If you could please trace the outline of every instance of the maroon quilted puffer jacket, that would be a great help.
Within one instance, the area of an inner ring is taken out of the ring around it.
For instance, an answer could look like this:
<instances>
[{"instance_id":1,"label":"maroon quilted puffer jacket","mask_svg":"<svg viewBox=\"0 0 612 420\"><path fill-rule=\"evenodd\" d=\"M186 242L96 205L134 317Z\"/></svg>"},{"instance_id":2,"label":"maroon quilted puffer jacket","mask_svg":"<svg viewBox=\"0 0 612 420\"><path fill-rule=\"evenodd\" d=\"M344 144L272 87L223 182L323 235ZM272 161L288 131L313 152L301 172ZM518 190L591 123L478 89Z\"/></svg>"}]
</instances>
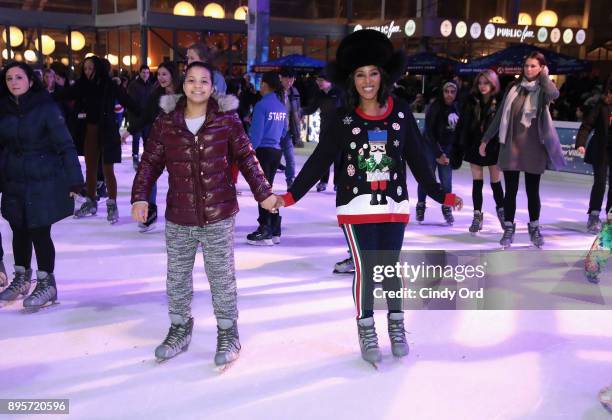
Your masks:
<instances>
[{"instance_id":1,"label":"maroon quilted puffer jacket","mask_svg":"<svg viewBox=\"0 0 612 420\"><path fill-rule=\"evenodd\" d=\"M239 101L233 96L225 95L216 100L211 98L208 103L206 120L195 136L189 131L184 120L185 98L180 99L173 110L164 109L167 113L160 113L152 128L133 184L131 202L146 201L154 183L166 167L169 175L169 188L167 198L166 219L177 224L189 226L202 226L228 218L239 211L236 196L236 190L232 180L230 165L235 162L248 183L257 201L261 202L272 194L272 190L263 173L249 139L235 110ZM160 100L160 106L165 107Z\"/></svg>"}]
</instances>

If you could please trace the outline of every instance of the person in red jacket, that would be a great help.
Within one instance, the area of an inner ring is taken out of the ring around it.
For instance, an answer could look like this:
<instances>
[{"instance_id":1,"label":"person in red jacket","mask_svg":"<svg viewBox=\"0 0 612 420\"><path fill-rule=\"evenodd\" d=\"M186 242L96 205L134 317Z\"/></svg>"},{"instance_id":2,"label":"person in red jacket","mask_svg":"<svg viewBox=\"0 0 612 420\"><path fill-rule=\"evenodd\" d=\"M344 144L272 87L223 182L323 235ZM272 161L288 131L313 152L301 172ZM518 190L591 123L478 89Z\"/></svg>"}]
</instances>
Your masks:
<instances>
[{"instance_id":1,"label":"person in red jacket","mask_svg":"<svg viewBox=\"0 0 612 420\"><path fill-rule=\"evenodd\" d=\"M230 167L235 161L250 187L256 200L266 209L272 210L277 201L266 179L236 112L238 101L234 96L211 97L214 84L214 74L211 65L194 61L188 66L183 86L185 96L178 101L174 110L158 117L153 126L133 184L132 193L132 216L139 222L146 221L148 208L147 200L154 184L165 168L169 173L166 215L166 239L168 262L167 290L171 326L166 338L154 351L158 360L167 360L186 350L190 342L193 326L191 307L193 292L193 267L197 248L201 243L205 258L205 269L210 285L218 331L215 364L223 367L236 359L240 350L237 323L238 318L234 256L234 222L238 207L235 186L232 182Z\"/></svg>"}]
</instances>

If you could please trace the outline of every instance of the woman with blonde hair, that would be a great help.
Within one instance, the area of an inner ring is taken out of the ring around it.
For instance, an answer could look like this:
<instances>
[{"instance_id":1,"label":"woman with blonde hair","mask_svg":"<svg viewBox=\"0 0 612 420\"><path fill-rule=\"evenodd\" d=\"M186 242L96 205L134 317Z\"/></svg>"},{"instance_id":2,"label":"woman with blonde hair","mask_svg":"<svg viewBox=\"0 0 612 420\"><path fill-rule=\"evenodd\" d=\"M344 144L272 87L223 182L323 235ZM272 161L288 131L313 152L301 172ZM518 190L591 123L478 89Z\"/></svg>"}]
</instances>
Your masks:
<instances>
[{"instance_id":1,"label":"woman with blonde hair","mask_svg":"<svg viewBox=\"0 0 612 420\"><path fill-rule=\"evenodd\" d=\"M486 156L480 156L479 151L480 141L493 120L496 112L500 87L499 79L494 71L488 69L479 73L475 79L471 94L461 112L461 129L459 138L461 149L464 153L464 161L469 162L473 179L472 196L474 211L474 216L469 231L474 235L483 228L483 216L482 209L483 201L484 169L488 167L490 178L490 183L496 206L496 213L502 227L504 226L503 189L501 183L501 172L497 164L499 152L499 144L498 137L494 136L486 147Z\"/></svg>"}]
</instances>

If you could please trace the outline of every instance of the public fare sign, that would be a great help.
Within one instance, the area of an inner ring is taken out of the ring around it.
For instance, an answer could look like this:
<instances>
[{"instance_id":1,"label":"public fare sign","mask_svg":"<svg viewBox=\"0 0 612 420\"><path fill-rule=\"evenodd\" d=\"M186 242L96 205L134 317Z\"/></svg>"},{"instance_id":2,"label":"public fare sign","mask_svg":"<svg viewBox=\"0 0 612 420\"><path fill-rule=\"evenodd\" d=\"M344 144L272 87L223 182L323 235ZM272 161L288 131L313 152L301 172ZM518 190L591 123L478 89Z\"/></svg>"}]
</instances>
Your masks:
<instances>
[{"instance_id":1,"label":"public fare sign","mask_svg":"<svg viewBox=\"0 0 612 420\"><path fill-rule=\"evenodd\" d=\"M468 22L459 20L432 18L416 18L404 20L379 23L361 23L353 26L353 31L364 29L372 29L382 32L390 38L407 37L435 37L478 40L503 41L517 43L565 44L582 45L586 42L587 33L584 29L566 28L557 27L553 28L541 27L533 25L518 25L491 23Z\"/></svg>"}]
</instances>

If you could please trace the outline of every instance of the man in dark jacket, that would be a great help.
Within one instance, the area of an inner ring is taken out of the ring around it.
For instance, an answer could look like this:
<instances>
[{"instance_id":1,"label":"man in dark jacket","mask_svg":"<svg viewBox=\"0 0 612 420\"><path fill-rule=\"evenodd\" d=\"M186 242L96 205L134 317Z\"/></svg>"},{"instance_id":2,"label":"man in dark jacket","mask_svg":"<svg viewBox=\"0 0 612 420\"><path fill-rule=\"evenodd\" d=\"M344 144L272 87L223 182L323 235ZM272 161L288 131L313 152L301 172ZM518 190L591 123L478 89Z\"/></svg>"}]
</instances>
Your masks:
<instances>
[{"instance_id":1,"label":"man in dark jacket","mask_svg":"<svg viewBox=\"0 0 612 420\"><path fill-rule=\"evenodd\" d=\"M128 85L128 95L139 105L140 109L144 109L147 99L155 87L155 81L150 76L150 69L146 64L140 65L140 67L138 76ZM143 146L147 139L150 128L150 126L145 126L141 132L135 133L132 137L132 153L134 169L137 169L139 162L139 151L140 139L143 138ZM132 120L135 117L128 112L128 121Z\"/></svg>"},{"instance_id":2,"label":"man in dark jacket","mask_svg":"<svg viewBox=\"0 0 612 420\"><path fill-rule=\"evenodd\" d=\"M324 72L323 72L315 78L319 90L310 105L302 109L302 115L309 115L313 114L320 109L320 130L319 139L331 130L332 120L336 114L338 108L342 108L342 95L339 89L333 86ZM329 169L323 174L316 188L319 193L326 190L330 174ZM337 174L340 163L339 160L341 153L334 163L334 174ZM334 175L334 185L336 185L336 175Z\"/></svg>"},{"instance_id":3,"label":"man in dark jacket","mask_svg":"<svg viewBox=\"0 0 612 420\"><path fill-rule=\"evenodd\" d=\"M430 162L432 171L438 170L440 181L446 193L452 193L452 169L450 165L450 158L453 146L458 135L457 126L459 119L459 111L457 100L458 86L452 79L443 85L441 98L437 98L430 106L426 112L425 135L430 150L433 155ZM419 186L418 190L417 217L419 223L424 220L426 194L423 188ZM454 222L451 206L442 205L442 212L447 224L451 226Z\"/></svg>"},{"instance_id":4,"label":"man in dark jacket","mask_svg":"<svg viewBox=\"0 0 612 420\"><path fill-rule=\"evenodd\" d=\"M284 103L286 107L288 116L287 123L287 132L281 140L281 146L283 155L285 159L285 172L287 188L291 186L295 177L295 170L294 147L304 147L300 137L300 127L301 119L300 110L301 106L300 99L300 93L293 85L295 81L295 72L289 68L283 68L280 73L280 77L284 92Z\"/></svg>"},{"instance_id":5,"label":"man in dark jacket","mask_svg":"<svg viewBox=\"0 0 612 420\"><path fill-rule=\"evenodd\" d=\"M599 216L606 187L606 178L609 182L606 213L612 208L612 132L611 128L612 120L612 85L609 84L608 88L597 105L588 115L581 125L576 138L576 147L580 153L585 154L584 161L592 165L594 174L594 183L591 191L588 215L587 229L590 233L597 234L601 229L601 222ZM594 135L586 147L589 134L594 130Z\"/></svg>"}]
</instances>

